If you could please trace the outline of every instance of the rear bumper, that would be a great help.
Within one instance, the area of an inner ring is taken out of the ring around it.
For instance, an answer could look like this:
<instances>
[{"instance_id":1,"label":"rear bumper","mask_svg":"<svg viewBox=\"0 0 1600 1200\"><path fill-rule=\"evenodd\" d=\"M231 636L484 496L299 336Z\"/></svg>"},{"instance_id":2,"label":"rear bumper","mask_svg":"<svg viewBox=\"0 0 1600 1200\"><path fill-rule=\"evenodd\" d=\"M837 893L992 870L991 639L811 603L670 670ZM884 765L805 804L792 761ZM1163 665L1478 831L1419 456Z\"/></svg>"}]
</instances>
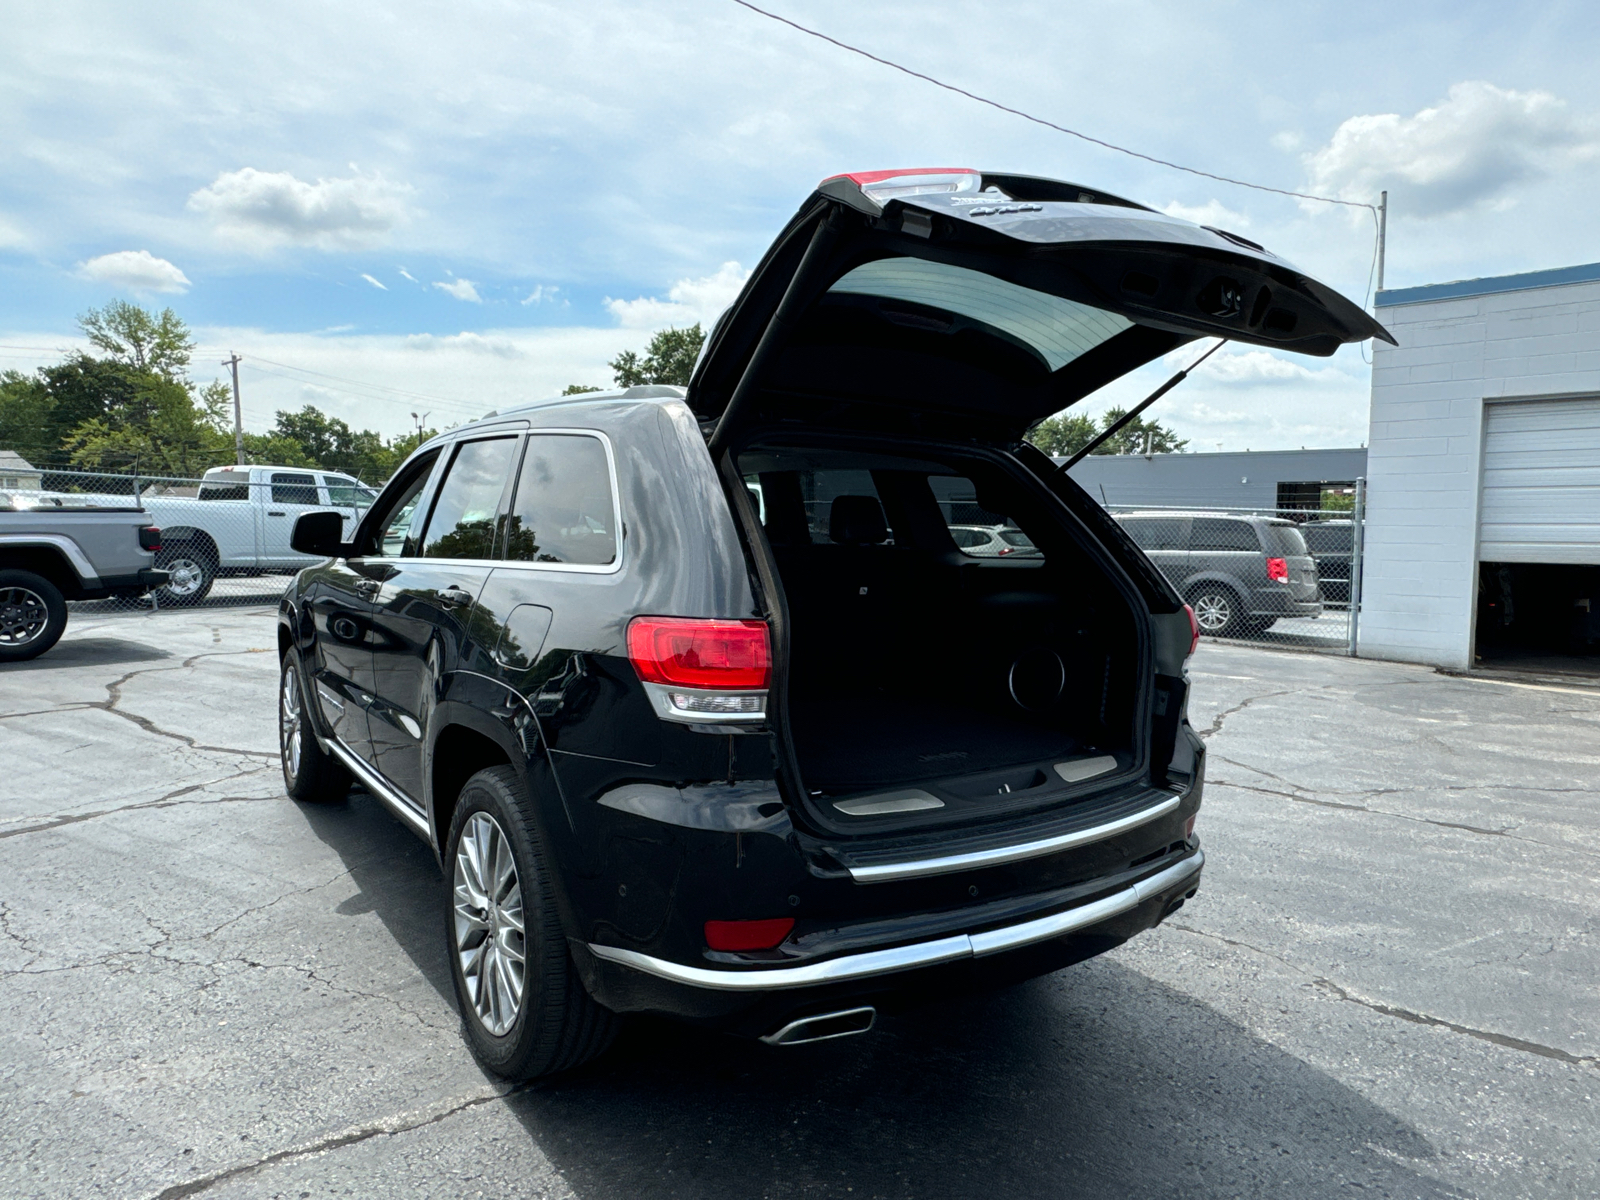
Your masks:
<instances>
[{"instance_id":1,"label":"rear bumper","mask_svg":"<svg viewBox=\"0 0 1600 1200\"><path fill-rule=\"evenodd\" d=\"M722 967L686 964L600 943L573 943L574 955L593 996L615 1011L660 1013L757 1037L800 1016L860 1002L890 1008L911 998L1006 985L1101 953L1156 924L1197 890L1205 855L1197 848L1181 860L1142 879L1082 904L1000 927L863 950L796 965Z\"/></svg>"},{"instance_id":2,"label":"rear bumper","mask_svg":"<svg viewBox=\"0 0 1600 1200\"><path fill-rule=\"evenodd\" d=\"M1323 610L1323 601L1320 595L1308 600L1294 599L1287 590L1257 589L1252 598L1251 615L1262 615L1304 617L1318 617Z\"/></svg>"}]
</instances>

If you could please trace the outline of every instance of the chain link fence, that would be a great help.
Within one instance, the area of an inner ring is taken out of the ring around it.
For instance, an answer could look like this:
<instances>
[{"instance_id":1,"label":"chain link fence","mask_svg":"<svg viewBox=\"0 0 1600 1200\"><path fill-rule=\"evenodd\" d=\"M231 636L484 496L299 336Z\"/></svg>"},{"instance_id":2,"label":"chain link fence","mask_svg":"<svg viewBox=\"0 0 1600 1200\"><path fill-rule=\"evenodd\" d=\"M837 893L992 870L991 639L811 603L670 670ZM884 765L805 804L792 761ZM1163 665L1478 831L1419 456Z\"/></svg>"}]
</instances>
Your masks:
<instances>
[{"instance_id":1,"label":"chain link fence","mask_svg":"<svg viewBox=\"0 0 1600 1200\"><path fill-rule=\"evenodd\" d=\"M308 511L340 511L349 536L377 490L341 473L319 469L217 468L198 478L136 474L111 474L47 469L0 479L0 507L41 512L108 508L142 508L162 531L154 566L170 573L168 582L145 597L73 602L73 609L83 612L147 611L210 605L275 603L296 571L319 560L293 551L289 543L297 518Z\"/></svg>"},{"instance_id":2,"label":"chain link fence","mask_svg":"<svg viewBox=\"0 0 1600 1200\"><path fill-rule=\"evenodd\" d=\"M1351 509L1162 508L1112 505L1107 509L1195 610L1202 636L1345 655L1356 655L1365 507L1365 481L1357 481Z\"/></svg>"}]
</instances>

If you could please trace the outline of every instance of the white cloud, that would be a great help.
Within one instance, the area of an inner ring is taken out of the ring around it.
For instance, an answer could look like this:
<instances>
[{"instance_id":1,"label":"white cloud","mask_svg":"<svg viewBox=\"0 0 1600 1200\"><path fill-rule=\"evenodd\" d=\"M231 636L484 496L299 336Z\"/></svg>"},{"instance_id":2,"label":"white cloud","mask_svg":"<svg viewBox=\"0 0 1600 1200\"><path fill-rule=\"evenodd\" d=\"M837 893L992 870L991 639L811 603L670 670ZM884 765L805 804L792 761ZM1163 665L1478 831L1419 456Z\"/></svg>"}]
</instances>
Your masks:
<instances>
[{"instance_id":1,"label":"white cloud","mask_svg":"<svg viewBox=\"0 0 1600 1200\"><path fill-rule=\"evenodd\" d=\"M554 285L536 285L530 292L528 296L520 302L523 306L538 305L548 302L554 303L557 299L560 288Z\"/></svg>"},{"instance_id":2,"label":"white cloud","mask_svg":"<svg viewBox=\"0 0 1600 1200\"><path fill-rule=\"evenodd\" d=\"M1350 378L1332 365L1313 369L1262 348L1225 348L1209 358L1191 377L1191 383L1203 377L1213 383L1244 387L1291 384L1344 383ZM1201 352L1201 342L1168 353L1164 358L1165 365L1174 370L1187 367Z\"/></svg>"},{"instance_id":3,"label":"white cloud","mask_svg":"<svg viewBox=\"0 0 1600 1200\"><path fill-rule=\"evenodd\" d=\"M643 297L632 300L605 299L605 306L624 328L643 329L688 325L698 322L707 326L733 302L750 273L737 262L729 260L714 274L696 279L682 279L669 288L667 299Z\"/></svg>"},{"instance_id":4,"label":"white cloud","mask_svg":"<svg viewBox=\"0 0 1600 1200\"><path fill-rule=\"evenodd\" d=\"M442 291L456 299L465 302L482 303L482 299L472 281L465 279L455 279L451 281L436 281L431 285L435 288Z\"/></svg>"},{"instance_id":5,"label":"white cloud","mask_svg":"<svg viewBox=\"0 0 1600 1200\"><path fill-rule=\"evenodd\" d=\"M399 267L397 270L401 276L414 283L418 283L420 282L403 267Z\"/></svg>"},{"instance_id":6,"label":"white cloud","mask_svg":"<svg viewBox=\"0 0 1600 1200\"><path fill-rule=\"evenodd\" d=\"M9 221L4 217L0 215L0 250L13 249L25 249L30 245L30 240L19 227Z\"/></svg>"},{"instance_id":7,"label":"white cloud","mask_svg":"<svg viewBox=\"0 0 1600 1200\"><path fill-rule=\"evenodd\" d=\"M1305 156L1312 191L1351 200L1377 201L1379 190L1390 189L1402 212L1419 216L1453 213L1502 200L1514 185L1546 176L1594 156L1600 148L1600 127L1593 118L1571 113L1564 101L1547 92L1506 90L1480 80L1453 84L1446 99L1409 117L1392 114L1354 116L1341 124L1327 145Z\"/></svg>"},{"instance_id":8,"label":"white cloud","mask_svg":"<svg viewBox=\"0 0 1600 1200\"><path fill-rule=\"evenodd\" d=\"M256 251L284 244L309 245L329 251L373 244L410 218L405 199L412 189L375 175L322 179L310 184L286 172L265 172L249 167L219 175L214 182L190 195L188 208L211 219L220 234Z\"/></svg>"},{"instance_id":9,"label":"white cloud","mask_svg":"<svg viewBox=\"0 0 1600 1200\"><path fill-rule=\"evenodd\" d=\"M515 341L505 336L486 336L475 332L465 331L454 335L413 334L404 336L404 345L408 348L433 352L450 351L463 351L479 355L488 354L503 358L523 357L524 353Z\"/></svg>"},{"instance_id":10,"label":"white cloud","mask_svg":"<svg viewBox=\"0 0 1600 1200\"><path fill-rule=\"evenodd\" d=\"M388 290L387 286L370 274L362 273L360 277L379 290Z\"/></svg>"},{"instance_id":11,"label":"white cloud","mask_svg":"<svg viewBox=\"0 0 1600 1200\"><path fill-rule=\"evenodd\" d=\"M146 250L107 253L80 264L79 274L86 279L138 293L184 293L191 283L181 269L167 260L153 256Z\"/></svg>"},{"instance_id":12,"label":"white cloud","mask_svg":"<svg viewBox=\"0 0 1600 1200\"><path fill-rule=\"evenodd\" d=\"M1237 230L1250 225L1250 216L1229 209L1216 199L1212 199L1201 205L1193 206L1184 205L1176 201L1169 202L1161 211L1169 215L1201 225L1232 230Z\"/></svg>"}]
</instances>

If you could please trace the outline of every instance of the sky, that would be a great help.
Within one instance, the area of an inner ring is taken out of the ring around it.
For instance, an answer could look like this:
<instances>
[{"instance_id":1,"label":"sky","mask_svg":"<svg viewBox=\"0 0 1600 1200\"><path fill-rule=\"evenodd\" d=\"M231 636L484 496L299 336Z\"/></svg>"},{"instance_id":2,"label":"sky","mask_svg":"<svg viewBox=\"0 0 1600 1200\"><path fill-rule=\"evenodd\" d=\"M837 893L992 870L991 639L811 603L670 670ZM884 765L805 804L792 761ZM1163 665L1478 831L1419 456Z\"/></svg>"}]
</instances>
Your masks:
<instances>
[{"instance_id":1,"label":"sky","mask_svg":"<svg viewBox=\"0 0 1600 1200\"><path fill-rule=\"evenodd\" d=\"M246 428L269 429L276 411L309 404L384 434L451 424L576 383L609 385L608 360L666 326L712 321L817 181L844 170L964 165L1062 178L1246 235L1363 303L1375 249L1371 214L1224 184L1124 156L951 94L768 20L729 0L403 3L87 3L0 3L0 368L28 370L80 344L75 317L116 297L172 308L196 330L201 381L237 351ZM1361 202L1390 192L1386 285L1391 288L1600 260L1599 8L1583 3L1194 3L763 0L764 7L933 76L1092 136L1216 174ZM1322 360L1230 346L1151 411L1202 451L1364 444L1370 372L1359 347ZM1140 398L1195 351L1149 366L1082 402L1090 413Z\"/></svg>"}]
</instances>

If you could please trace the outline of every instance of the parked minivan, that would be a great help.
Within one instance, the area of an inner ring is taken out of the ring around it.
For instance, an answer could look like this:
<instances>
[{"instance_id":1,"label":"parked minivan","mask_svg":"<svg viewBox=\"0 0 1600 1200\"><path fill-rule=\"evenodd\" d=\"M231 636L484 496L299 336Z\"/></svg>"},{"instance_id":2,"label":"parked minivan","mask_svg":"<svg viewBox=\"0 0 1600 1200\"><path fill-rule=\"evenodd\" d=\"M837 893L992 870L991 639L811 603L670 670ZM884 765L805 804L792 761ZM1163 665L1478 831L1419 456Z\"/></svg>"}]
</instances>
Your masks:
<instances>
[{"instance_id":1,"label":"parked minivan","mask_svg":"<svg viewBox=\"0 0 1600 1200\"><path fill-rule=\"evenodd\" d=\"M563 1070L605 1047L619 1013L659 1013L784 1045L864 1032L884 1005L1025 978L1101 953L1160 921L1197 891L1203 858L1196 832L1205 750L1186 720L1186 662L1198 635L1182 599L1098 504L1021 437L1032 424L1194 338L1214 335L1319 355L1384 331L1357 307L1252 243L1067 183L964 171L898 171L833 177L808 199L713 330L687 390L654 386L511 407L425 443L401 468L346 542L336 514L302 516L294 547L327 560L302 572L280 606L280 728L286 789L303 802L338 801L356 780L436 849L449 897L444 933L469 1040L485 1066L509 1078ZM966 555L951 534L955 494L1027 538L1029 555Z\"/></svg>"},{"instance_id":2,"label":"parked minivan","mask_svg":"<svg viewBox=\"0 0 1600 1200\"><path fill-rule=\"evenodd\" d=\"M1202 634L1229 638L1263 632L1281 617L1319 617L1323 607L1318 570L1297 525L1287 519L1248 515L1171 512L1118 513L1116 519L1192 607Z\"/></svg>"}]
</instances>

